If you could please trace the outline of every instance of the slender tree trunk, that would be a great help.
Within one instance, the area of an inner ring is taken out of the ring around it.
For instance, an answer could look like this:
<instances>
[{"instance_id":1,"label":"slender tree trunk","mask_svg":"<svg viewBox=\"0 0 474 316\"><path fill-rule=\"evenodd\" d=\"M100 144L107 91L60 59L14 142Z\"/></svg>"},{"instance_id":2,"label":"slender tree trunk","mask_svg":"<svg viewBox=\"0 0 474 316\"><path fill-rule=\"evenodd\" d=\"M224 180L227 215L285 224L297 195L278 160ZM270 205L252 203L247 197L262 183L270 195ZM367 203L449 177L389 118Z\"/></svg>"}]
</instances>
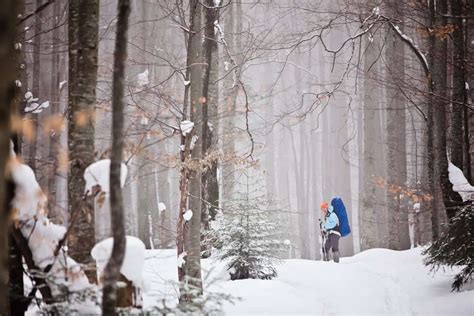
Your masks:
<instances>
[{"instance_id":1,"label":"slender tree trunk","mask_svg":"<svg viewBox=\"0 0 474 316\"><path fill-rule=\"evenodd\" d=\"M458 167L463 169L464 165L464 159L463 144L464 140L463 135L463 111L466 106L467 101L465 91L465 84L466 80L465 76L464 55L464 47L465 49L463 23L461 18L455 18L454 21L455 29L453 35L452 50L453 48L453 84L452 107L452 111L450 129L451 127L451 161ZM452 15L457 16L461 16L463 13L463 0L451 0L451 5Z\"/></svg>"},{"instance_id":2,"label":"slender tree trunk","mask_svg":"<svg viewBox=\"0 0 474 316\"><path fill-rule=\"evenodd\" d=\"M214 22L217 20L217 9L213 8L214 4L214 0L205 0L206 7L204 13L205 18L204 25L203 59L206 65L202 81L202 95L203 99L202 110L202 156L205 159L211 159L210 166L203 171L202 176L203 200L201 208L202 236L203 240L204 232L210 229L209 221L215 216L218 205L217 168L217 159L212 157L213 144L215 145L216 134L214 136L216 117L217 113L216 90L217 82L211 82L211 71L213 71L213 80L217 79L217 69L213 69L218 65L212 61L216 58L217 46ZM203 255L210 256L210 245L202 244Z\"/></svg>"},{"instance_id":3,"label":"slender tree trunk","mask_svg":"<svg viewBox=\"0 0 474 316\"><path fill-rule=\"evenodd\" d=\"M70 214L79 207L84 192L85 182L83 176L85 168L94 162L94 120L96 96L98 45L99 0L86 0L82 1L69 1L69 23L68 27L69 43L69 88L68 111L68 151L70 163L68 178L68 210ZM95 266L90 255L91 250L95 243L94 210L85 208L72 228L68 238L69 253L76 261L82 264L91 264L91 268L86 270L89 280L94 282L96 278Z\"/></svg>"},{"instance_id":4,"label":"slender tree trunk","mask_svg":"<svg viewBox=\"0 0 474 316\"><path fill-rule=\"evenodd\" d=\"M224 119L222 123L222 144L223 152L231 157L235 154L235 143L234 139L236 135L235 121L236 103L239 90L237 79L240 74L239 70L232 69L233 65L227 57L224 64L226 65L224 73L232 72L224 82L223 93L223 115ZM226 39L234 55L242 50L241 43L242 19L241 0L231 1L225 22L226 35ZM231 200L235 185L236 179L234 160L233 159L222 164L222 198L224 203L229 200ZM239 65L242 62L240 56L233 56Z\"/></svg>"},{"instance_id":5,"label":"slender tree trunk","mask_svg":"<svg viewBox=\"0 0 474 316\"><path fill-rule=\"evenodd\" d=\"M123 201L121 185L121 167L123 152L124 126L124 82L125 66L127 54L128 35L127 37L130 11L130 4L129 0L119 0L117 6L118 15L114 59L113 79L112 102L112 143L110 173L110 199L111 217L113 236L114 241L111 256L104 270L104 283L102 305L103 315L115 315L117 303L117 282L120 276L120 270L124 259L126 242L125 237Z\"/></svg>"},{"instance_id":6,"label":"slender tree trunk","mask_svg":"<svg viewBox=\"0 0 474 316\"><path fill-rule=\"evenodd\" d=\"M35 98L40 98L40 86L41 52L41 45L42 19L43 13L39 13L35 15L34 30L35 35L34 36L33 59L33 72L32 89L32 93ZM38 131L38 114L31 113L29 114L32 125L32 132L33 137L30 140L28 145L29 149L28 154L28 163L35 173L37 168L36 164ZM42 0L36 0L36 8L42 5Z\"/></svg>"},{"instance_id":7,"label":"slender tree trunk","mask_svg":"<svg viewBox=\"0 0 474 316\"><path fill-rule=\"evenodd\" d=\"M474 99L474 18L470 18L465 20L465 61L466 81L467 83L465 92L466 96L466 99L472 103ZM472 132L474 129L474 121L471 110L465 107L464 111L465 133L464 135L465 139L465 149L467 177L470 183L474 183L474 167L473 165L474 161L473 157L474 151L470 150L474 145L474 133ZM464 14L468 16L474 16L474 3L471 1L465 1Z\"/></svg>"},{"instance_id":8,"label":"slender tree trunk","mask_svg":"<svg viewBox=\"0 0 474 316\"><path fill-rule=\"evenodd\" d=\"M183 164L180 177L180 207L177 225L177 251L178 257L184 259L185 263L178 266L178 276L180 283L180 303L188 302L198 295L202 295L202 286L200 260L201 255L200 238L202 196L201 187L201 172L200 167L202 156L202 91L202 38L201 21L202 7L198 0L191 0L190 5L190 32L188 36L187 61L187 72L186 79L191 82L191 88L186 87L183 111L183 121L187 118L188 103L187 99L190 94L190 119L194 124L193 130L188 135L182 135L181 142L182 147L181 154L181 160ZM189 221L185 220L184 215L188 208L189 199L189 209L194 213Z\"/></svg>"},{"instance_id":9,"label":"slender tree trunk","mask_svg":"<svg viewBox=\"0 0 474 316\"><path fill-rule=\"evenodd\" d=\"M9 315L9 296L8 286L9 278L8 259L9 203L7 193L7 180L5 174L7 163L10 153L10 119L15 93L15 82L16 76L15 65L12 59L15 55L14 46L16 31L16 10L17 0L3 0L1 4L2 10L0 10L0 25L2 25L2 31L0 31L0 69L2 69L2 75L0 79L0 171L3 176L0 177L0 285L3 290L0 291L0 315Z\"/></svg>"},{"instance_id":10,"label":"slender tree trunk","mask_svg":"<svg viewBox=\"0 0 474 316\"><path fill-rule=\"evenodd\" d=\"M193 34L189 52L191 54L190 75L191 86L190 97L190 119L194 124L194 128L191 134L193 138L197 136L191 143L190 147L191 153L191 161L196 165L191 167L189 178L189 208L193 213L192 218L186 222L187 228L184 235L185 246L187 254L186 267L186 272L187 282L190 290L188 298L189 299L202 294L202 284L200 259L201 255L200 238L202 195L201 179L202 145L203 115L203 98L202 93L203 85L202 76L203 72L202 61L202 37L201 22L202 6L198 0L191 0L191 13L194 17L192 27Z\"/></svg>"},{"instance_id":11,"label":"slender tree trunk","mask_svg":"<svg viewBox=\"0 0 474 316\"><path fill-rule=\"evenodd\" d=\"M52 41L51 84L51 96L50 119L59 117L60 113L60 90L59 86L60 82L60 67L59 69L60 59L59 45L60 39L60 27L59 25L61 1L55 1L53 5L53 28ZM49 210L48 217L55 222L62 222L63 220L58 214L56 206L57 176L59 147L60 133L60 129L56 129L48 132L50 136L49 153L49 165L48 196Z\"/></svg>"}]
</instances>

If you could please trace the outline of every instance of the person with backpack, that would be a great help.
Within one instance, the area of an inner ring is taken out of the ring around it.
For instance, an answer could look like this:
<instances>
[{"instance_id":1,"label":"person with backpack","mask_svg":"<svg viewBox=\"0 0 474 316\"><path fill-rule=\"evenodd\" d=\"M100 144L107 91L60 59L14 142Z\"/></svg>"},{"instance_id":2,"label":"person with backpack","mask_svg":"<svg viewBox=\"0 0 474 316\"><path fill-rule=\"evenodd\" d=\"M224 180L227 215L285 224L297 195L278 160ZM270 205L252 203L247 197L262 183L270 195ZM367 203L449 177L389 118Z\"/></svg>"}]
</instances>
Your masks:
<instances>
[{"instance_id":1,"label":"person with backpack","mask_svg":"<svg viewBox=\"0 0 474 316\"><path fill-rule=\"evenodd\" d=\"M334 210L333 205L328 205L328 203L322 203L321 206L323 220L322 223L322 231L325 237L325 242L323 248L323 257L324 261L329 261L329 252L331 249L334 262L339 263L339 239L341 235L339 227L339 219Z\"/></svg>"}]
</instances>

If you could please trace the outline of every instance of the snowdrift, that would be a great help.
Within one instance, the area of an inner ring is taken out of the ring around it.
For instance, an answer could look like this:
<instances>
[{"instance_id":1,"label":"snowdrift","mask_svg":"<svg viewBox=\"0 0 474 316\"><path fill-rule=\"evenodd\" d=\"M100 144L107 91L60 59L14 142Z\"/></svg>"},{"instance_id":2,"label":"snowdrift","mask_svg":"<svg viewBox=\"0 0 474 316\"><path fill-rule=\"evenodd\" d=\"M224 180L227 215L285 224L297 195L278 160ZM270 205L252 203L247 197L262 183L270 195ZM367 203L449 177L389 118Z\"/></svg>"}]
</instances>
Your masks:
<instances>
[{"instance_id":1,"label":"snowdrift","mask_svg":"<svg viewBox=\"0 0 474 316\"><path fill-rule=\"evenodd\" d=\"M223 311L228 315L296 315L300 314L327 315L420 315L440 316L444 315L463 316L474 315L474 286L469 284L463 292L450 292L452 277L457 271L445 270L434 275L422 264L421 248L405 251L394 251L383 249L373 249L348 258L342 258L340 264L329 262L302 260L285 260L278 268L278 277L272 280L245 280L231 281L223 263L208 259L202 261L207 291L230 294L242 299L234 305L226 303ZM168 306L177 303L176 250L149 250L146 255L144 275L147 289L144 302L145 308L149 308L165 299Z\"/></svg>"}]
</instances>

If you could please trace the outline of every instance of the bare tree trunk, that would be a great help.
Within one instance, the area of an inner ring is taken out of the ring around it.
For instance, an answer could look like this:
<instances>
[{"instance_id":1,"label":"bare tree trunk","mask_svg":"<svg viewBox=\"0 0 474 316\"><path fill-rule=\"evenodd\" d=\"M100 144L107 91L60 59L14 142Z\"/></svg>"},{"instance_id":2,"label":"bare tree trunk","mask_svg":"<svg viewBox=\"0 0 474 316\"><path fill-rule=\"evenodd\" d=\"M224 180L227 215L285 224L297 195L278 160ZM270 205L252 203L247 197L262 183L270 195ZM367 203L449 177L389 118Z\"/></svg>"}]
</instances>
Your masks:
<instances>
[{"instance_id":1,"label":"bare tree trunk","mask_svg":"<svg viewBox=\"0 0 474 316\"><path fill-rule=\"evenodd\" d=\"M385 200L384 196L385 192L382 186L376 184L377 177L383 177L383 155L379 148L383 145L382 141L380 115L380 103L381 95L377 80L379 75L379 66L377 62L379 37L375 37L373 42L367 41L367 47L364 47L364 83L363 92L364 96L363 107L363 147L360 151L362 154L362 169L360 174L361 180L361 205L359 210L360 236L361 250L365 250L377 247L382 247L383 243L378 237L378 225L382 216L380 216L382 212L386 212ZM383 226L387 223L381 223Z\"/></svg>"},{"instance_id":2,"label":"bare tree trunk","mask_svg":"<svg viewBox=\"0 0 474 316\"><path fill-rule=\"evenodd\" d=\"M200 242L200 237L202 197L201 179L202 145L203 115L203 98L202 94L203 82L202 80L203 68L200 64L202 63L202 39L201 20L202 6L198 0L191 0L191 13L194 17L192 27L193 34L189 52L192 57L190 67L190 79L191 83L190 100L190 119L194 124L194 128L191 134L193 138L197 136L190 144L192 162L196 165L191 168L189 178L189 208L193 213L193 217L185 224L189 227L185 230L185 246L187 254L186 267L186 272L187 282L190 289L188 300L202 293L202 286L200 256L201 251Z\"/></svg>"},{"instance_id":3,"label":"bare tree trunk","mask_svg":"<svg viewBox=\"0 0 474 316\"><path fill-rule=\"evenodd\" d=\"M433 53L432 56L435 60L432 70L433 84L433 101L434 111L433 115L434 129L434 178L436 186L439 188L440 202L434 207L439 207L439 215L442 222L446 222L446 216L451 217L455 215L457 194L453 192L452 187L449 181L448 172L447 149L447 124L446 126L448 104L447 97L447 39L443 39L435 34L434 39ZM447 0L437 1L434 16L435 27L440 28L447 26L447 20L443 15L448 13Z\"/></svg>"},{"instance_id":4,"label":"bare tree trunk","mask_svg":"<svg viewBox=\"0 0 474 316\"><path fill-rule=\"evenodd\" d=\"M470 18L465 20L465 61L466 59L465 67L467 84L465 93L467 99L471 105L474 100L474 18ZM474 151L470 150L474 145L474 133L471 132L474 130L474 118L471 110L465 107L464 115L465 133L464 135L465 139L465 150L467 177L470 183L474 183L474 167L473 165L474 161L473 157ZM465 1L464 13L468 16L474 16L474 3L471 1Z\"/></svg>"},{"instance_id":5,"label":"bare tree trunk","mask_svg":"<svg viewBox=\"0 0 474 316\"><path fill-rule=\"evenodd\" d=\"M70 163L68 178L68 210L69 214L79 207L84 192L85 182L83 176L85 168L94 161L94 118L96 98L96 94L98 47L99 0L85 0L83 1L70 1L69 6L69 23L68 27L69 43L69 89L68 112L68 151ZM87 269L86 272L90 281L95 281L96 275L90 252L95 243L94 210L85 208L78 218L68 237L69 254L78 262L84 264L91 264L91 269Z\"/></svg>"},{"instance_id":6,"label":"bare tree trunk","mask_svg":"<svg viewBox=\"0 0 474 316\"><path fill-rule=\"evenodd\" d=\"M224 73L233 72L227 76L228 79L224 81L223 102L223 115L224 119L222 123L223 128L222 129L222 146L224 153L232 157L235 153L235 141L234 139L236 130L235 125L236 102L239 91L239 86L237 81L240 74L239 70L232 69L232 64L227 58L224 64L229 65ZM227 41L235 51L242 51L241 45L242 17L242 7L241 0L231 1L225 22L226 36ZM235 185L236 179L236 170L233 158L229 161L222 164L222 197L224 204L227 200L231 200ZM240 68L242 62L241 58L233 56Z\"/></svg>"},{"instance_id":7,"label":"bare tree trunk","mask_svg":"<svg viewBox=\"0 0 474 316\"><path fill-rule=\"evenodd\" d=\"M124 126L124 80L125 66L127 55L128 33L128 21L130 13L130 5L129 0L119 0L117 6L118 15L114 56L113 84L112 97L112 141L110 173L110 201L111 217L113 236L114 241L111 256L104 270L104 281L102 305L102 309L103 315L115 315L117 303L117 282L120 277L120 270L124 259L126 242L125 237L123 201L121 185L121 167L123 152Z\"/></svg>"},{"instance_id":8,"label":"bare tree trunk","mask_svg":"<svg viewBox=\"0 0 474 316\"><path fill-rule=\"evenodd\" d=\"M50 119L51 119L60 115L60 87L60 56L59 48L60 36L60 27L59 23L60 7L61 5L59 1L55 1L53 5L53 31L51 47L52 45L51 82L51 98ZM55 222L63 222L64 219L59 216L56 205L57 177L58 161L60 133L60 129L56 129L48 132L50 136L49 153L49 165L48 196L49 210L48 217Z\"/></svg>"},{"instance_id":9,"label":"bare tree trunk","mask_svg":"<svg viewBox=\"0 0 474 316\"><path fill-rule=\"evenodd\" d=\"M217 82L214 82L217 78L218 64L212 61L217 57L217 46L214 22L218 19L218 9L213 8L214 4L214 0L206 0L204 28L205 32L203 46L203 58L206 65L202 81L202 95L203 99L202 110L202 157L209 160L212 154L211 150L215 148L217 133L215 124L217 121ZM214 218L218 207L218 199L219 195L217 181L217 159L213 157L210 162L210 166L203 171L202 178L203 200L201 209L202 234L210 229L209 221ZM203 255L209 256L211 247L203 243L202 245ZM213 75L211 79L211 72Z\"/></svg>"},{"instance_id":10,"label":"bare tree trunk","mask_svg":"<svg viewBox=\"0 0 474 316\"><path fill-rule=\"evenodd\" d=\"M387 190L388 223L389 233L388 247L391 249L408 249L410 246L408 228L408 211L402 202L401 192L400 188L406 187L407 172L406 159L406 146L405 125L406 127L405 102L404 97L400 91L400 85L404 82L405 72L405 54L404 45L401 39L391 31L387 36L386 49L386 59L389 85L387 88L387 106L386 131L387 155L386 159L387 165L387 180L389 188ZM388 0L387 3L390 15L403 20L404 14L403 4L395 0Z\"/></svg>"},{"instance_id":11,"label":"bare tree trunk","mask_svg":"<svg viewBox=\"0 0 474 316\"><path fill-rule=\"evenodd\" d=\"M16 31L16 0L3 0L1 3L2 10L0 10L0 25L2 25L2 30L0 33L0 69L2 69L2 75L0 78L0 131L0 171L2 175L0 178L0 285L2 289L0 292L0 315L9 315L9 295L8 287L9 280L8 257L9 252L8 249L9 203L7 195L7 180L5 174L7 163L10 153L10 117L15 94L15 82L16 76L15 65L12 61L12 56L15 56L14 46Z\"/></svg>"},{"instance_id":12,"label":"bare tree trunk","mask_svg":"<svg viewBox=\"0 0 474 316\"><path fill-rule=\"evenodd\" d=\"M34 36L33 59L33 69L32 92L35 98L40 98L40 77L41 55L41 39L42 27L41 29L42 21L42 14L38 12L35 16L34 28L35 38ZM28 149L28 163L35 173L37 168L36 163L37 154L38 124L38 114L30 113L29 115L32 125L31 124L33 138L29 140ZM36 0L36 8L40 7L42 3L42 0Z\"/></svg>"},{"instance_id":13,"label":"bare tree trunk","mask_svg":"<svg viewBox=\"0 0 474 316\"><path fill-rule=\"evenodd\" d=\"M187 63L189 77L185 78L191 82L190 93L190 119L194 124L193 130L187 136L182 135L181 143L183 147L181 154L181 160L183 164L180 177L180 207L177 228L177 253L179 257L185 260L185 264L178 266L178 275L180 283L180 303L188 302L198 295L202 295L202 287L200 257L201 250L200 243L201 213L202 200L201 181L202 138L202 83L202 37L201 22L202 6L198 0L191 0L190 5L190 31L188 40ZM186 120L188 88L186 87L183 114L183 120ZM187 209L189 198L189 209L194 213L189 221L185 220L184 215Z\"/></svg>"},{"instance_id":14,"label":"bare tree trunk","mask_svg":"<svg viewBox=\"0 0 474 316\"><path fill-rule=\"evenodd\" d=\"M454 21L455 28L453 34L453 40L452 44L453 54L453 85L452 108L451 122L450 126L451 130L450 140L451 148L451 162L463 170L464 164L464 159L463 144L464 140L463 135L463 116L464 108L467 104L465 85L466 80L465 75L465 56L464 51L465 47L464 38L464 30L463 23L461 18L455 18ZM451 5L452 15L456 16L460 16L464 13L462 0L451 0Z\"/></svg>"}]
</instances>

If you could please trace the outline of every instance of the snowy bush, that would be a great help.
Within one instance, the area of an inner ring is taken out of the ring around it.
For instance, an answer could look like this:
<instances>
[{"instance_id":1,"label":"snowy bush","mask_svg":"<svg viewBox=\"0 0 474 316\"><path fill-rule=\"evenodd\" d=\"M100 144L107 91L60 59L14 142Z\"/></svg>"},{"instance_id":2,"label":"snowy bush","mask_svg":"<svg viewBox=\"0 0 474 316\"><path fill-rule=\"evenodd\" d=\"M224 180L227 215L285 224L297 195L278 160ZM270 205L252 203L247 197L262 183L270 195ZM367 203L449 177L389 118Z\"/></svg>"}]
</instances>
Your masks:
<instances>
[{"instance_id":1,"label":"snowy bush","mask_svg":"<svg viewBox=\"0 0 474 316\"><path fill-rule=\"evenodd\" d=\"M474 234L474 206L470 205L465 207L451 220L446 234L442 237L432 243L423 253L426 257L425 264L431 267L432 271L437 271L440 267L445 266L451 267L458 266L464 266L464 268L456 275L452 284L452 290L460 290L466 284L472 280L472 274L474 270L474 244L473 240Z\"/></svg>"}]
</instances>

